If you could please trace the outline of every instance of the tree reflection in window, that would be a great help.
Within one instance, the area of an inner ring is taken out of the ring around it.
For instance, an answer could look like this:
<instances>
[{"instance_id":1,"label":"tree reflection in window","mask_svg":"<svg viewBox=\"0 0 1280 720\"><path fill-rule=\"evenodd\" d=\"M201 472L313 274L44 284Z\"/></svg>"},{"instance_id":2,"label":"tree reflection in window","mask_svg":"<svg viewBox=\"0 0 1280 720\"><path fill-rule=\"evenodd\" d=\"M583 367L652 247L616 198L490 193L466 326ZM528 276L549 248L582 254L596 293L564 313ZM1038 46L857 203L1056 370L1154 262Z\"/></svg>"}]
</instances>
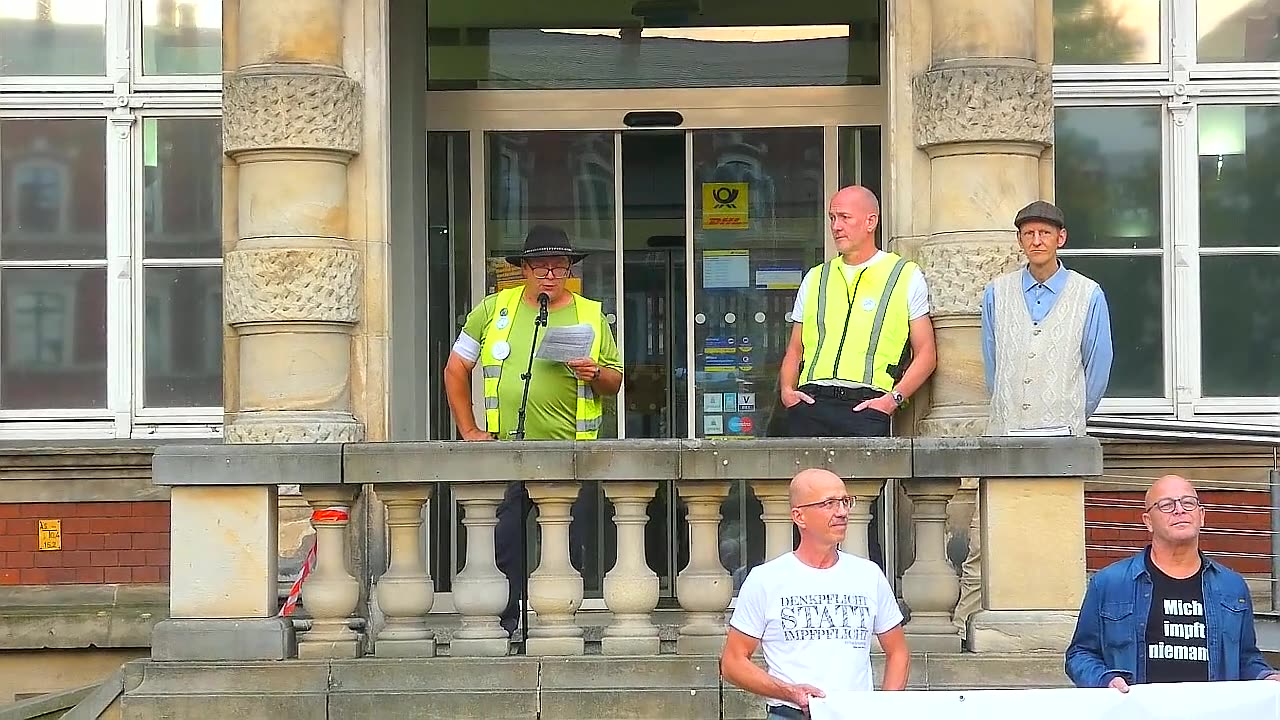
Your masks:
<instances>
[{"instance_id":1,"label":"tree reflection in window","mask_svg":"<svg viewBox=\"0 0 1280 720\"><path fill-rule=\"evenodd\" d=\"M14 211L14 226L22 231L51 233L64 231L66 224L66 168L60 163L43 159L33 159L19 162L14 169L13 179Z\"/></svg>"}]
</instances>

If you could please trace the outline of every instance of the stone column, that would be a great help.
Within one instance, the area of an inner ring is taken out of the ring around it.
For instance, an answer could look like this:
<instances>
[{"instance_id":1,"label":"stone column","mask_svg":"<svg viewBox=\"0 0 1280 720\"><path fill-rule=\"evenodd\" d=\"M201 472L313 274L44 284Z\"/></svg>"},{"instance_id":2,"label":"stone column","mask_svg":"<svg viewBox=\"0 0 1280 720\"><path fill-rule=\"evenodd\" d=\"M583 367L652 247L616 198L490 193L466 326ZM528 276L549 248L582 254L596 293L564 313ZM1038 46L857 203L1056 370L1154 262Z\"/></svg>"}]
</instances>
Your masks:
<instances>
[{"instance_id":1,"label":"stone column","mask_svg":"<svg viewBox=\"0 0 1280 720\"><path fill-rule=\"evenodd\" d=\"M984 433L989 406L982 366L979 311L983 288L992 278L1019 266L1019 255L1012 221L1017 209L1052 191L1041 187L1041 158L1054 139L1050 58L1043 57L1039 36L1051 32L1051 14L1038 11L1045 0L931 0L928 13L921 12L925 0L902 0L890 6L899 27L907 28L890 57L894 77L910 78L910 87L893 93L891 117L910 115L914 148L906 147L903 122L894 123L890 156L908 165L894 192L906 202L921 204L927 191L926 217L896 215L893 234L919 246L914 253L930 284L932 312L938 343L938 368L931 382L928 414L917 427L918 435L970 436ZM918 148L926 154L924 161L910 152ZM931 17L931 33L919 26Z\"/></svg>"},{"instance_id":2,"label":"stone column","mask_svg":"<svg viewBox=\"0 0 1280 720\"><path fill-rule=\"evenodd\" d=\"M617 558L614 566L606 575L603 582L603 594L606 605L613 614L613 621L603 632L602 655L659 655L660 643L657 627L652 623L652 614L659 601L659 579L646 561L644 531L648 520L647 505L655 497L657 482L609 482L604 484L605 494L615 508L614 521L617 532Z\"/></svg>"},{"instance_id":3,"label":"stone column","mask_svg":"<svg viewBox=\"0 0 1280 720\"><path fill-rule=\"evenodd\" d=\"M422 547L423 509L431 494L431 486L427 484L390 484L375 486L376 492L385 505L389 535L390 565L377 582L376 595L378 605L385 617L385 625L378 635L374 653L381 657L434 657L436 653L434 632L426 627L425 617L432 607L434 596L434 586L426 567Z\"/></svg>"},{"instance_id":4,"label":"stone column","mask_svg":"<svg viewBox=\"0 0 1280 720\"><path fill-rule=\"evenodd\" d=\"M911 619L906 628L912 650L919 652L959 652L961 648L960 637L952 621L952 612L959 594L959 581L946 556L946 533L947 505L959 486L959 480L942 478L919 478L905 481L904 488L914 505L913 516L916 544L915 562L902 575L903 598L911 609Z\"/></svg>"},{"instance_id":5,"label":"stone column","mask_svg":"<svg viewBox=\"0 0 1280 720\"><path fill-rule=\"evenodd\" d=\"M1010 478L988 477L981 480L983 610L976 612L969 621L968 644L973 652L1065 651L1073 633L1086 585L1083 478ZM1028 582L1028 568L1034 568L1034 582ZM1035 543L1026 542L1026 537L1035 537Z\"/></svg>"},{"instance_id":6,"label":"stone column","mask_svg":"<svg viewBox=\"0 0 1280 720\"><path fill-rule=\"evenodd\" d=\"M729 494L729 482L680 481L677 486L679 494L687 504L687 519L690 535L688 564L677 576L677 596L680 606L686 613L686 619L677 639L677 654L718 655L722 649L726 631L724 614L732 599L733 586L730 576L719 560L718 547L718 529L721 518L720 505Z\"/></svg>"},{"instance_id":7,"label":"stone column","mask_svg":"<svg viewBox=\"0 0 1280 720\"><path fill-rule=\"evenodd\" d=\"M504 495L504 485L500 483L460 483L452 486L452 493L463 509L463 524L466 530L466 557L463 569L456 575L453 584L453 602L461 618L461 626L452 636L449 655L463 657L482 657L505 656L509 653L509 636L501 626L499 615L507 604L509 589L506 577L498 570L495 559L496 510Z\"/></svg>"},{"instance_id":8,"label":"stone column","mask_svg":"<svg viewBox=\"0 0 1280 720\"><path fill-rule=\"evenodd\" d=\"M871 512L885 485L886 480L845 480L846 492L856 500L849 512L846 539L841 545L841 550L869 560L869 530L872 516Z\"/></svg>"},{"instance_id":9,"label":"stone column","mask_svg":"<svg viewBox=\"0 0 1280 720\"><path fill-rule=\"evenodd\" d=\"M765 561L772 560L794 549L793 536L793 522L791 516L789 493L789 481L775 480L753 481L750 486L763 507L761 518L765 526Z\"/></svg>"},{"instance_id":10,"label":"stone column","mask_svg":"<svg viewBox=\"0 0 1280 720\"><path fill-rule=\"evenodd\" d=\"M362 149L362 87L343 70L344 0L240 0L234 27L228 27L229 68L223 78L223 149L235 165L228 170L224 239L224 318L233 333L228 339L228 366L225 375L226 441L231 443L357 441L366 437L363 423L356 418L352 401L353 372L352 331L361 317L363 250L349 239L348 165Z\"/></svg>"},{"instance_id":11,"label":"stone column","mask_svg":"<svg viewBox=\"0 0 1280 720\"><path fill-rule=\"evenodd\" d=\"M541 557L537 569L530 575L528 583L529 605L536 613L536 622L531 624L526 647L529 655L584 655L583 629L575 623L576 613L582 603L584 594L583 579L571 563L569 553L569 527L571 520L571 506L578 496L581 484L576 482L534 482L527 485L529 496L538 507L537 520L540 530Z\"/></svg>"}]
</instances>

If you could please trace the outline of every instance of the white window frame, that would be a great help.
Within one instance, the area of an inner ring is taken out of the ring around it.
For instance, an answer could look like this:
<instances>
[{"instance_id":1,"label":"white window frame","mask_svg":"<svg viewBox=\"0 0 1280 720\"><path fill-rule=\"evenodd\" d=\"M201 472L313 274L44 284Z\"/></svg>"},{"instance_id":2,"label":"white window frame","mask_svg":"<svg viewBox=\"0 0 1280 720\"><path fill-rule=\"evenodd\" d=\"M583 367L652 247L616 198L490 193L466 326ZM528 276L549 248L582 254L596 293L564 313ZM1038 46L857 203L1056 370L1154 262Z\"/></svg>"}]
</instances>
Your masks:
<instances>
[{"instance_id":1,"label":"white window frame","mask_svg":"<svg viewBox=\"0 0 1280 720\"><path fill-rule=\"evenodd\" d=\"M1280 63L1198 63L1197 0L1161 0L1161 65L1057 66L1054 70L1056 107L1144 105L1162 104L1162 204L1165 270L1165 362L1168 396L1164 407L1149 405L1137 399L1105 398L1091 423L1121 427L1130 421L1123 417L1144 415L1190 428L1213 425L1215 431L1274 434L1280 426L1280 397L1240 398L1204 397L1201 361L1200 258L1206 254L1252 254L1280 255L1280 248L1248 249L1235 253L1216 248L1205 254L1200 247L1198 137L1199 107L1218 104L1280 106ZM1103 255L1095 251L1071 252L1070 242L1062 255Z\"/></svg>"},{"instance_id":2,"label":"white window frame","mask_svg":"<svg viewBox=\"0 0 1280 720\"><path fill-rule=\"evenodd\" d=\"M220 438L223 407L149 408L143 406L145 355L145 311L144 266L221 266L222 258L144 259L142 188L143 166L142 117L221 117L221 75L191 76L142 76L142 0L106 0L105 75L89 77L0 77L0 118L97 118L106 121L106 219L107 243L105 259L86 264L107 269L107 404L101 409L0 410L0 439ZM3 263L6 267L25 266L57 268L86 266L80 262Z\"/></svg>"}]
</instances>

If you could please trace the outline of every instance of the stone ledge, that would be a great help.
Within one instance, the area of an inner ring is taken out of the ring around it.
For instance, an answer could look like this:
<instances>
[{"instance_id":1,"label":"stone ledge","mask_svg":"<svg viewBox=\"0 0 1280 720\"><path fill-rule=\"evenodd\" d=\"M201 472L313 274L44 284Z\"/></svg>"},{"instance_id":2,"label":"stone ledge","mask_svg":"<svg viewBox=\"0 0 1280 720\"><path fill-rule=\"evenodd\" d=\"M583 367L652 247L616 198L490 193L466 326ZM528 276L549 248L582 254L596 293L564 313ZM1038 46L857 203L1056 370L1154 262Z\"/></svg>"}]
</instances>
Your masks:
<instances>
[{"instance_id":1,"label":"stone ledge","mask_svg":"<svg viewBox=\"0 0 1280 720\"><path fill-rule=\"evenodd\" d=\"M150 646L153 625L168 618L168 585L66 585L62 586L30 586L10 587L0 594L0 649L67 649L93 647L106 648L144 648Z\"/></svg>"},{"instance_id":2,"label":"stone ledge","mask_svg":"<svg viewBox=\"0 0 1280 720\"><path fill-rule=\"evenodd\" d=\"M299 443L295 444L226 444L165 447L156 449L153 465L156 484L174 486L312 484L340 484L342 480L342 446L334 443Z\"/></svg>"}]
</instances>

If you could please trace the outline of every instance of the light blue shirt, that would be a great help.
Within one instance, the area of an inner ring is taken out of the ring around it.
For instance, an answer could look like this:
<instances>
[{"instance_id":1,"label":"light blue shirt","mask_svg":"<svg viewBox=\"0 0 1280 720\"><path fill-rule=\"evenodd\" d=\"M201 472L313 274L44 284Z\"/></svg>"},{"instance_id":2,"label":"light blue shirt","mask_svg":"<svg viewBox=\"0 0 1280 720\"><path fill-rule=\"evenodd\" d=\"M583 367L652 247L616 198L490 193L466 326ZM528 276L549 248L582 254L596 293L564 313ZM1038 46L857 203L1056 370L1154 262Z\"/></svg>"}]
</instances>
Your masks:
<instances>
[{"instance_id":1,"label":"light blue shirt","mask_svg":"<svg viewBox=\"0 0 1280 720\"><path fill-rule=\"evenodd\" d=\"M1113 358L1113 351L1109 312L1103 290L1099 286L1090 299L1083 332L1081 355L1085 376L1086 406L1086 418L1095 412L1103 397L1108 384ZM1060 261L1058 270L1043 284L1036 281L1025 265L1021 271L1024 297L1030 317L1035 324L1042 322L1060 297L1067 281L1067 274ZM985 377L988 393L992 392L996 370L995 363L995 340L992 322L994 315L994 295L993 284L988 284L984 293L981 315Z\"/></svg>"}]
</instances>

